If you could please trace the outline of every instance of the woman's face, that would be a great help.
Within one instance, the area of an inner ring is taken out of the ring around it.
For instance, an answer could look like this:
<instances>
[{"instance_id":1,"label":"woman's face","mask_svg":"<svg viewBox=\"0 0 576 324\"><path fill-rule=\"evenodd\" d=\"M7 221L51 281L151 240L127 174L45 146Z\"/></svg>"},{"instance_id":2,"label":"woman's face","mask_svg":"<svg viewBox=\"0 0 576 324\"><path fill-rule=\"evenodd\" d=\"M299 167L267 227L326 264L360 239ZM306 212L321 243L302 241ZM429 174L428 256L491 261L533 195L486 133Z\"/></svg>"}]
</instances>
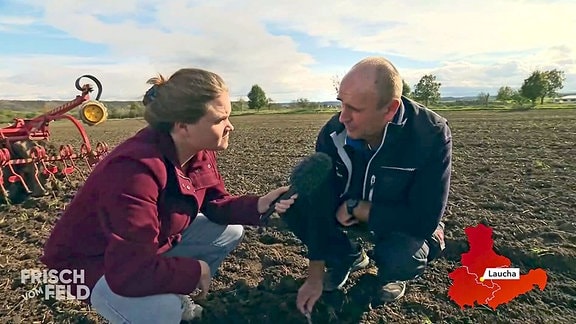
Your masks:
<instances>
[{"instance_id":1,"label":"woman's face","mask_svg":"<svg viewBox=\"0 0 576 324\"><path fill-rule=\"evenodd\" d=\"M210 150L217 151L227 149L229 142L229 137L230 133L234 128L230 121L229 117L231 112L231 104L228 92L224 92L218 97L208 103L208 108L204 116L194 124L184 124L175 126L181 139L181 145L185 145L187 150L195 152L202 150Z\"/></svg>"}]
</instances>

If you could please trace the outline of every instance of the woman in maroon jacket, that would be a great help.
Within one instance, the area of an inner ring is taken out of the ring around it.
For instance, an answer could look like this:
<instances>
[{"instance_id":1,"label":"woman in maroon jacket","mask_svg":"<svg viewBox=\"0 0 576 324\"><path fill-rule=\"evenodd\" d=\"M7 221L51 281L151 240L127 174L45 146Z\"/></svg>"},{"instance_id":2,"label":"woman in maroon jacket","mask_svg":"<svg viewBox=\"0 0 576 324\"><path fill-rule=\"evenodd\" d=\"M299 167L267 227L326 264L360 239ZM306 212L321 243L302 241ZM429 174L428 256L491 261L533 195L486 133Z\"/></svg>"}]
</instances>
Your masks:
<instances>
[{"instance_id":1,"label":"woman in maroon jacket","mask_svg":"<svg viewBox=\"0 0 576 324\"><path fill-rule=\"evenodd\" d=\"M97 312L112 323L177 323L197 317L202 309L187 296L199 289L203 297L208 291L210 282L224 258L238 245L243 236L243 225L260 225L260 217L277 197L286 191L288 187L281 187L261 197L255 195L233 196L228 193L218 171L215 151L227 149L230 132L234 129L229 119L231 104L227 88L223 80L214 73L198 69L180 69L166 81L162 76L149 80L153 85L144 96L145 118L149 125L119 145L97 165L59 220L45 246L42 262L52 269L61 270L83 271L82 282L74 282L75 287L85 285L89 290L89 296L76 296L93 306ZM276 203L276 211L283 214L294 201L295 197Z\"/></svg>"}]
</instances>

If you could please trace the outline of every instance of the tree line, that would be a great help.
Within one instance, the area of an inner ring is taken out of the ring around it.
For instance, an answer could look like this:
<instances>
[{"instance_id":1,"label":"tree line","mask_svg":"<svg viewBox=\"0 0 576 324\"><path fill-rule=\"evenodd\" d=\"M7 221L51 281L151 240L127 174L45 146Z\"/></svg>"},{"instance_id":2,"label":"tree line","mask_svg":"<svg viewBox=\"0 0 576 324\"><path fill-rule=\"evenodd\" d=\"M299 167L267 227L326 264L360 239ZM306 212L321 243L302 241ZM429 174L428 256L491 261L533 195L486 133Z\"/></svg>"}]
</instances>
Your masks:
<instances>
[{"instance_id":1,"label":"tree line","mask_svg":"<svg viewBox=\"0 0 576 324\"><path fill-rule=\"evenodd\" d=\"M556 98L559 94L559 90L563 89L566 78L564 71L557 69L550 70L535 70L525 79L519 88L515 89L508 85L500 86L496 96L496 100L504 103L513 102L520 105L531 102L534 107L538 101L543 105L545 98ZM441 97L440 90L442 85L434 74L425 74L413 88L403 79L403 95L420 102L427 106L438 103ZM234 108L242 110L246 102L249 109L260 109L266 107L270 108L274 104L274 100L268 98L264 90L258 84L254 84L247 95L248 101L241 99L233 103ZM142 117L144 112L144 106L137 101L123 107L116 105L108 108L108 119ZM0 109L0 122L10 122L15 118L32 118L38 116L38 112L11 111L10 109ZM301 108L315 108L319 105L304 98L300 98L294 101L295 105ZM477 97L477 101L487 106L490 96L489 92L480 92ZM340 79L335 75L332 79L334 90L338 93Z\"/></svg>"},{"instance_id":2,"label":"tree line","mask_svg":"<svg viewBox=\"0 0 576 324\"><path fill-rule=\"evenodd\" d=\"M501 86L496 95L496 100L503 103L512 102L521 105L530 102L534 107L539 100L540 105L544 103L545 98L556 98L559 94L559 90L563 89L566 78L564 71L556 69L550 70L535 70L524 80L520 87L516 89L508 85ZM427 105L433 105L439 102L441 97L440 90L442 85L434 74L426 74L420 78L419 82L412 87L403 79L403 95ZM266 107L270 108L274 104L274 100L268 98L264 90L258 84L254 84L247 95L248 101L241 99L233 103L234 110L238 109L242 110L246 102L249 109L260 109ZM108 108L108 118L114 119L143 117L144 107L140 102L134 102L122 107L117 104ZM0 109L0 122L11 122L15 118L33 118L39 115L39 112L29 111L13 111L5 107ZM316 108L320 105L305 98L300 98L294 101L295 105L301 108ZM491 95L487 92L480 92L477 96L477 102L487 106ZM338 93L340 79L335 75L332 79L334 90Z\"/></svg>"},{"instance_id":3,"label":"tree line","mask_svg":"<svg viewBox=\"0 0 576 324\"><path fill-rule=\"evenodd\" d=\"M529 100L534 106L539 98L541 104L543 104L546 97L553 98L558 97L558 91L563 88L565 79L565 72L557 69L551 70L535 70L529 77L525 79L523 83L519 89L514 89L509 86L503 86L499 88L496 99L500 101L512 101L521 104Z\"/></svg>"},{"instance_id":4,"label":"tree line","mask_svg":"<svg viewBox=\"0 0 576 324\"><path fill-rule=\"evenodd\" d=\"M502 102L514 102L521 105L527 102L531 102L535 106L538 99L542 105L545 98L554 98L558 96L558 91L562 89L566 78L564 71L556 69L550 70L535 70L526 78L517 90L508 85L502 86L499 89L496 96L496 100ZM426 106L435 104L439 102L441 97L440 91L442 83L437 80L437 76L433 74L426 74L420 78L419 82L412 87L403 79L403 95L423 103ZM266 106L270 106L273 101L267 97L263 89L258 84L254 84L248 94L248 108L253 109L259 109ZM477 101L487 106L491 95L487 92L480 92L477 97ZM305 107L310 105L308 100L302 98L295 101L300 106ZM337 94L340 81L336 75L332 80L333 86Z\"/></svg>"},{"instance_id":5,"label":"tree line","mask_svg":"<svg viewBox=\"0 0 576 324\"><path fill-rule=\"evenodd\" d=\"M496 101L507 102L514 102L520 104L530 102L535 106L538 99L542 105L545 98L555 98L559 95L558 91L564 87L564 83L566 79L564 71L556 69L550 70L535 70L526 78L517 90L507 85L499 87L496 97ZM403 95L410 97L427 105L437 103L440 98L440 88L442 84L436 80L436 76L432 74L427 74L421 78L419 82L414 87L414 91L411 91L409 85L404 81ZM490 95L488 92L480 92L477 97L479 102L487 105Z\"/></svg>"}]
</instances>

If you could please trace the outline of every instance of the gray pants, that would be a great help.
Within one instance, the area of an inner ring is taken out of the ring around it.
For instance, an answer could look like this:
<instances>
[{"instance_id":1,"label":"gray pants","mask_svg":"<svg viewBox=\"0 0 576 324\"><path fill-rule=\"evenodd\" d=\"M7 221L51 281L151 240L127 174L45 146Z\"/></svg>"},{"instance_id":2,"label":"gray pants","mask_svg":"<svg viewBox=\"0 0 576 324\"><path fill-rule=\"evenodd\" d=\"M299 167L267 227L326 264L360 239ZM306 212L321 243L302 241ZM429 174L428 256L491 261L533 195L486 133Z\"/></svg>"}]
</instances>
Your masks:
<instances>
[{"instance_id":1,"label":"gray pants","mask_svg":"<svg viewBox=\"0 0 576 324\"><path fill-rule=\"evenodd\" d=\"M182 316L182 303L177 294L161 294L142 297L125 297L112 292L103 275L92 290L91 303L96 312L112 323L180 323ZM178 256L195 258L207 262L214 277L223 260L237 247L243 237L243 225L219 225L210 221L204 215L199 214L194 221L184 232L180 243L163 255L168 256Z\"/></svg>"}]
</instances>

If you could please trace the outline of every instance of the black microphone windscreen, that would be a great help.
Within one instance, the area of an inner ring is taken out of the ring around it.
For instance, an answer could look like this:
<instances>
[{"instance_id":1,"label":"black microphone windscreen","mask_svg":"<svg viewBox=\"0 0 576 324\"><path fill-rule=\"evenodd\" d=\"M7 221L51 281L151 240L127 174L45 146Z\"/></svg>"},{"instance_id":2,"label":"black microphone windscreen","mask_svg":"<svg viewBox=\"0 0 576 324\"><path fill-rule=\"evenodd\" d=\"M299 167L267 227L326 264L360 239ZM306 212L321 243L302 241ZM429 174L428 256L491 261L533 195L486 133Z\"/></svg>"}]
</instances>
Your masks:
<instances>
[{"instance_id":1,"label":"black microphone windscreen","mask_svg":"<svg viewBox=\"0 0 576 324\"><path fill-rule=\"evenodd\" d=\"M290 181L291 185L299 195L305 195L313 192L325 181L332 170L332 159L326 154L321 152L317 152L304 159L297 165L296 165L291 174Z\"/></svg>"},{"instance_id":2,"label":"black microphone windscreen","mask_svg":"<svg viewBox=\"0 0 576 324\"><path fill-rule=\"evenodd\" d=\"M301 197L311 196L328 178L332 170L333 165L331 157L325 153L317 152L302 160L302 161L295 166L291 173L290 180L290 189L286 192L278 197L271 203L269 208L262 216L262 220L265 221L271 216L275 209L275 203L281 200L288 199L296 193Z\"/></svg>"}]
</instances>

